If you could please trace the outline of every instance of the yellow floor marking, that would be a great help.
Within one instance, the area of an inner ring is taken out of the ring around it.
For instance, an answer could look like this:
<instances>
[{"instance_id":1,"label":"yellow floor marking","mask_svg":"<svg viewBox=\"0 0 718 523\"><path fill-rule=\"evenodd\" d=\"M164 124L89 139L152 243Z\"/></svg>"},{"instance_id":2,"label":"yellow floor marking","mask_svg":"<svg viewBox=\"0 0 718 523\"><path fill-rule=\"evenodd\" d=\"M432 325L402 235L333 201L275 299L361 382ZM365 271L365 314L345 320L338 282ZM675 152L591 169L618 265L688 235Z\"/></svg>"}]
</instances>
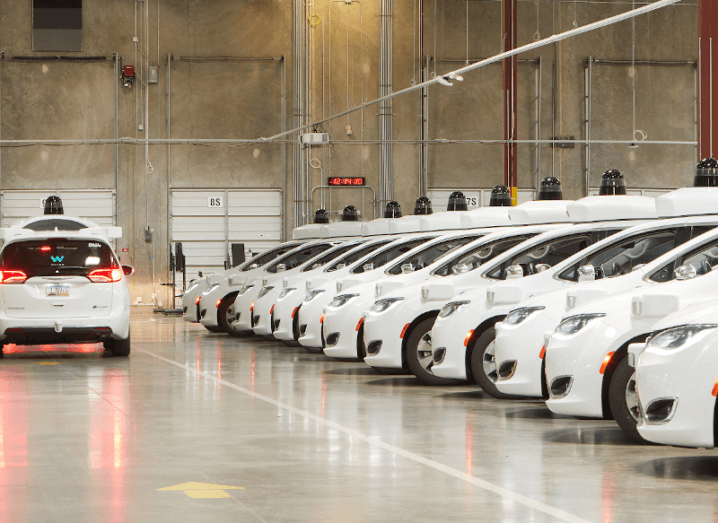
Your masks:
<instances>
[{"instance_id":1,"label":"yellow floor marking","mask_svg":"<svg viewBox=\"0 0 718 523\"><path fill-rule=\"evenodd\" d=\"M244 487L239 487L226 485L195 482L187 482L185 483L157 489L159 491L176 491L180 490L184 492L184 494L191 498L200 499L210 499L229 498L230 496L223 490L240 489L244 489Z\"/></svg>"},{"instance_id":2,"label":"yellow floor marking","mask_svg":"<svg viewBox=\"0 0 718 523\"><path fill-rule=\"evenodd\" d=\"M59 362L35 362L36 364L43 365L59 365Z\"/></svg>"}]
</instances>

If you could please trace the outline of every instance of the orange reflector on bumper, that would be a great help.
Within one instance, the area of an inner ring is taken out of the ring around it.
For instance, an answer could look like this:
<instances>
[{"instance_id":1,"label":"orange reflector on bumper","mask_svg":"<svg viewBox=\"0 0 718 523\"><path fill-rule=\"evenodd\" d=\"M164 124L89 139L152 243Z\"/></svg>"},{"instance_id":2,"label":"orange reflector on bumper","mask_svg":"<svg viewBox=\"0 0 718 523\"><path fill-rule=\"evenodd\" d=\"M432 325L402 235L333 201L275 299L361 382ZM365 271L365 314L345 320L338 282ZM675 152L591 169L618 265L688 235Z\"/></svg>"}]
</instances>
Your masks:
<instances>
[{"instance_id":1,"label":"orange reflector on bumper","mask_svg":"<svg viewBox=\"0 0 718 523\"><path fill-rule=\"evenodd\" d=\"M254 303L251 303L250 308L250 312L252 312L254 308Z\"/></svg>"},{"instance_id":2,"label":"orange reflector on bumper","mask_svg":"<svg viewBox=\"0 0 718 523\"><path fill-rule=\"evenodd\" d=\"M323 313L320 318L320 324L323 324L324 319L325 315L324 313Z\"/></svg>"},{"instance_id":3,"label":"orange reflector on bumper","mask_svg":"<svg viewBox=\"0 0 718 523\"><path fill-rule=\"evenodd\" d=\"M216 304L216 308L218 308L220 305L222 300L220 300L222 299L218 300Z\"/></svg>"},{"instance_id":4,"label":"orange reflector on bumper","mask_svg":"<svg viewBox=\"0 0 718 523\"><path fill-rule=\"evenodd\" d=\"M474 331L472 328L467 334L464 341L464 346L467 347L470 340L474 332Z\"/></svg>"},{"instance_id":5,"label":"orange reflector on bumper","mask_svg":"<svg viewBox=\"0 0 718 523\"><path fill-rule=\"evenodd\" d=\"M614 354L614 352L609 352L605 357L602 364L600 368L600 374L604 374L607 367L610 362L612 357Z\"/></svg>"},{"instance_id":6,"label":"orange reflector on bumper","mask_svg":"<svg viewBox=\"0 0 718 523\"><path fill-rule=\"evenodd\" d=\"M272 305L271 309L270 310L270 315L273 314L274 309L275 305Z\"/></svg>"},{"instance_id":7,"label":"orange reflector on bumper","mask_svg":"<svg viewBox=\"0 0 718 523\"><path fill-rule=\"evenodd\" d=\"M362 317L357 324L356 329L354 329L358 332L360 329L364 321L364 317Z\"/></svg>"},{"instance_id":8,"label":"orange reflector on bumper","mask_svg":"<svg viewBox=\"0 0 718 523\"><path fill-rule=\"evenodd\" d=\"M196 305L200 305L199 304L201 300L201 297L197 297L195 303Z\"/></svg>"},{"instance_id":9,"label":"orange reflector on bumper","mask_svg":"<svg viewBox=\"0 0 718 523\"><path fill-rule=\"evenodd\" d=\"M543 359L546 353L546 351L545 344L541 349L539 358L542 359Z\"/></svg>"},{"instance_id":10,"label":"orange reflector on bumper","mask_svg":"<svg viewBox=\"0 0 718 523\"><path fill-rule=\"evenodd\" d=\"M296 307L293 311L291 315L291 317L293 320L295 316L299 308L300 307ZM323 320L323 315L322 318Z\"/></svg>"},{"instance_id":11,"label":"orange reflector on bumper","mask_svg":"<svg viewBox=\"0 0 718 523\"><path fill-rule=\"evenodd\" d=\"M714 397L718 397L718 378L715 383L712 390L712 394Z\"/></svg>"},{"instance_id":12,"label":"orange reflector on bumper","mask_svg":"<svg viewBox=\"0 0 718 523\"><path fill-rule=\"evenodd\" d=\"M403 339L410 324L408 322L403 328L400 335L400 339Z\"/></svg>"}]
</instances>

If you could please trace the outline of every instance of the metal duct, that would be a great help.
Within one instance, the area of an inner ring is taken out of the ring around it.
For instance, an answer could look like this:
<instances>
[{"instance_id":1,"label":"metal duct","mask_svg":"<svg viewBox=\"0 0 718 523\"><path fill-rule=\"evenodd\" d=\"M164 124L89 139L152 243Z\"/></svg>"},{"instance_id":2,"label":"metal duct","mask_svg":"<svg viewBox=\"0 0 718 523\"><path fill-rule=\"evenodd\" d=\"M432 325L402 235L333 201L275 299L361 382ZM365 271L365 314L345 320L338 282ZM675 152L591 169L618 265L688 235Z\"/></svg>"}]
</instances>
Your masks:
<instances>
[{"instance_id":1,"label":"metal duct","mask_svg":"<svg viewBox=\"0 0 718 523\"><path fill-rule=\"evenodd\" d=\"M393 145L389 142L392 138L393 101L389 99L381 102L379 109L379 167L380 205L383 206L387 202L393 200ZM381 0L380 13L380 83L379 87L380 97L387 96L393 92L393 0Z\"/></svg>"}]
</instances>

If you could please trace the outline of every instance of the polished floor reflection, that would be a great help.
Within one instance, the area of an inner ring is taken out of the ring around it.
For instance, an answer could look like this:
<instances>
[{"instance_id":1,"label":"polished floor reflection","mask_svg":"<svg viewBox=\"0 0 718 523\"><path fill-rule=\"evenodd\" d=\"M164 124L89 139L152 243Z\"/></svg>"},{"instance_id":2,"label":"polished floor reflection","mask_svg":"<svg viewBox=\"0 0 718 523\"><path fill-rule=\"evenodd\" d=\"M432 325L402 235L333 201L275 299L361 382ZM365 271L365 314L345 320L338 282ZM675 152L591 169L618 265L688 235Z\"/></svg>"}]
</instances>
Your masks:
<instances>
[{"instance_id":1,"label":"polished floor reflection","mask_svg":"<svg viewBox=\"0 0 718 523\"><path fill-rule=\"evenodd\" d=\"M553 416L539 401L494 401L472 387L429 388L419 385L413 377L380 375L359 362L340 362L264 339L237 340L176 319L133 313L133 352L127 360L105 356L100 345L9 347L0 363L0 522L221 522L582 521L715 521L718 514L718 452L632 445L614 423Z\"/></svg>"}]
</instances>

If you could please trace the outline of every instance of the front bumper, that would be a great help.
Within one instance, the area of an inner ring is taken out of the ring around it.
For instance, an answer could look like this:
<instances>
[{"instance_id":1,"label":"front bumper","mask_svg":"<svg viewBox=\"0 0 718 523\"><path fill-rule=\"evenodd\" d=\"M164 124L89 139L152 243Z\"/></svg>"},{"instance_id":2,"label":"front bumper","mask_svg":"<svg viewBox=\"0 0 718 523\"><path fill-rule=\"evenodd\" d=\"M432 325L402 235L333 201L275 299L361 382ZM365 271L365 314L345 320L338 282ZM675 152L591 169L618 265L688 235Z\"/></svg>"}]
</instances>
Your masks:
<instances>
[{"instance_id":1,"label":"front bumper","mask_svg":"<svg viewBox=\"0 0 718 523\"><path fill-rule=\"evenodd\" d=\"M541 351L544 345L544 332L555 329L560 320L544 310L535 312L527 317L524 321L516 325L510 325L503 322L497 325L496 330L495 355L498 369L509 368L513 365L513 373L510 377L502 378L500 373L495 384L499 391L505 394L532 397L541 397L543 380Z\"/></svg>"},{"instance_id":2,"label":"front bumper","mask_svg":"<svg viewBox=\"0 0 718 523\"><path fill-rule=\"evenodd\" d=\"M185 293L182 299L183 319L185 321L194 323L198 323L200 319L198 315L198 308L199 310L197 299L202 297L202 292L206 289L206 285L199 284L196 287Z\"/></svg>"},{"instance_id":3,"label":"front bumper","mask_svg":"<svg viewBox=\"0 0 718 523\"><path fill-rule=\"evenodd\" d=\"M261 298L256 300L253 312L253 325L252 329L256 335L266 336L272 334L272 309L277 293L273 290Z\"/></svg>"},{"instance_id":4,"label":"front bumper","mask_svg":"<svg viewBox=\"0 0 718 523\"><path fill-rule=\"evenodd\" d=\"M292 316L296 308L302 305L305 294L297 290L291 293L281 300L277 301L274 307L273 319L274 323L272 327L274 337L281 340L295 340L293 327L294 319Z\"/></svg>"},{"instance_id":5,"label":"front bumper","mask_svg":"<svg viewBox=\"0 0 718 523\"><path fill-rule=\"evenodd\" d=\"M323 348L322 333L323 324L321 322L321 318L324 313L324 310L332 300L334 296L331 292L324 292L315 297L311 302L303 302L301 307L298 312L299 316L299 324L300 334L299 341L302 346L316 348Z\"/></svg>"},{"instance_id":6,"label":"front bumper","mask_svg":"<svg viewBox=\"0 0 718 523\"><path fill-rule=\"evenodd\" d=\"M466 357L467 351L464 343L467 337L467 333L477 325L477 319L480 313L474 309L469 304L462 307L446 318L437 317L432 330L432 344L435 356L439 349L445 349L445 356L441 363L434 363L432 370L433 374L439 377L463 380L468 379Z\"/></svg>"},{"instance_id":7,"label":"front bumper","mask_svg":"<svg viewBox=\"0 0 718 523\"><path fill-rule=\"evenodd\" d=\"M243 294L236 297L234 304L235 319L232 323L233 329L240 331L249 331L253 330L254 315L253 310L253 306L260 289L261 291L261 286L255 286L250 288Z\"/></svg>"},{"instance_id":8,"label":"front bumper","mask_svg":"<svg viewBox=\"0 0 718 523\"><path fill-rule=\"evenodd\" d=\"M357 348L358 334L357 325L367 310L372 305L374 298L373 294L369 296L361 295L353 298L343 306L338 308L330 307L326 311L324 319L324 332L325 340L324 355L336 358L357 358Z\"/></svg>"}]
</instances>

